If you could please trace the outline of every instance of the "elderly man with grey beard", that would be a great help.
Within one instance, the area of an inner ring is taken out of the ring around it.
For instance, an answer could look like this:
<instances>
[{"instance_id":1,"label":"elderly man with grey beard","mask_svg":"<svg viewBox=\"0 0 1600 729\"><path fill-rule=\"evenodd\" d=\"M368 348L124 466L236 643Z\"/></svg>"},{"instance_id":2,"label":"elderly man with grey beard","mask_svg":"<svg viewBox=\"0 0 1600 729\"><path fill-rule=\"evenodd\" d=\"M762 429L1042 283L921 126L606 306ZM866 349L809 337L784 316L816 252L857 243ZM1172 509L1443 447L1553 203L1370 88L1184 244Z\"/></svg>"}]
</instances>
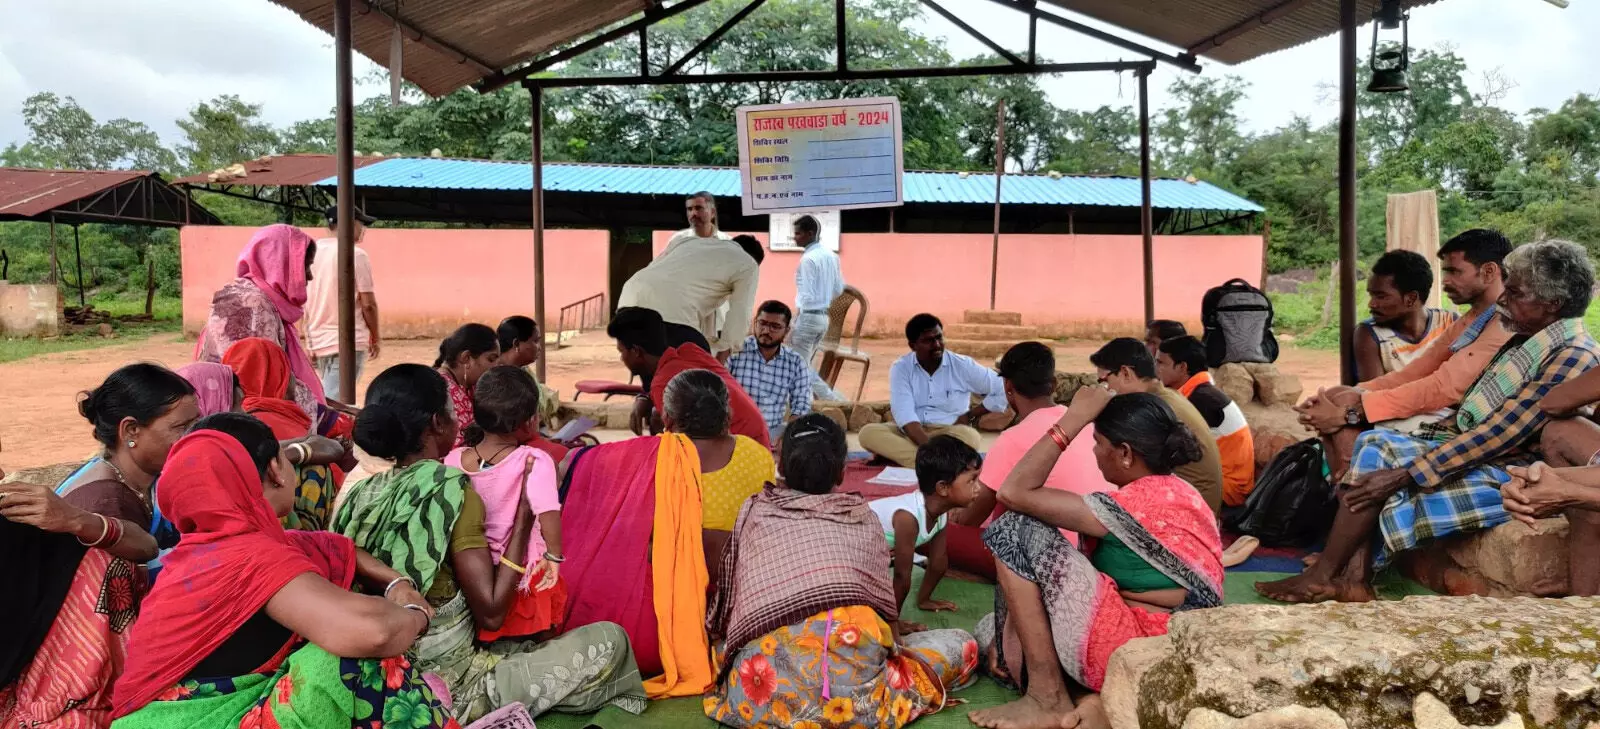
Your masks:
<instances>
[{"instance_id":1,"label":"elderly man with grey beard","mask_svg":"<svg viewBox=\"0 0 1600 729\"><path fill-rule=\"evenodd\" d=\"M1399 553L1441 537L1491 528L1512 519L1503 503L1502 488L1513 480L1509 468L1527 466L1548 418L1539 402L1556 386L1600 365L1600 346L1586 331L1582 319L1591 300L1595 276L1584 247L1560 240L1525 244L1505 257L1506 282L1498 305L1505 325L1515 333L1464 396L1453 415L1416 434L1378 428L1359 436L1352 462L1339 491L1341 501L1322 557L1298 577L1255 585L1259 593L1283 602L1365 601L1374 599L1371 575Z\"/></svg>"}]
</instances>

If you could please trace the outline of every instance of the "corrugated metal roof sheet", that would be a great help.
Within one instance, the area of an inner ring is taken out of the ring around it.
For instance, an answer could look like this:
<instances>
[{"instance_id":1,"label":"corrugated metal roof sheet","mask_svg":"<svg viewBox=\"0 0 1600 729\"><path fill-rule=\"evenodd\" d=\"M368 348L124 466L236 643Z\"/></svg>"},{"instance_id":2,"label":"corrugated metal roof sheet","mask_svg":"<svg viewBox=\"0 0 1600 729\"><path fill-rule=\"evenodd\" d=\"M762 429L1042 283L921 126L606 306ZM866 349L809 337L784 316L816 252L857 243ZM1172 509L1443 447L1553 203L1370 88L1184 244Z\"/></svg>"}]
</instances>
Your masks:
<instances>
[{"instance_id":1,"label":"corrugated metal roof sheet","mask_svg":"<svg viewBox=\"0 0 1600 729\"><path fill-rule=\"evenodd\" d=\"M402 76L436 97L489 78L636 15L658 3L647 0L410 0L396 4L353 0L352 30L354 50L386 67L396 21L384 11L394 11L404 24ZM1045 0L1054 5L1217 61L1233 64L1315 40L1339 30L1339 0ZM331 35L334 0L272 0ZM1365 23L1381 0L1358 0L1358 18ZM1410 8L1439 0L1402 0Z\"/></svg>"},{"instance_id":2,"label":"corrugated metal roof sheet","mask_svg":"<svg viewBox=\"0 0 1600 729\"><path fill-rule=\"evenodd\" d=\"M739 196L741 179L736 168L672 167L546 163L544 171L545 191L633 194L687 195L704 190L719 196ZM379 161L357 170L356 187L418 188L429 189L527 191L532 189L532 165L522 162L419 158L394 158ZM1138 207L1140 203L1140 186L1138 178L1029 175L1006 175L1002 189L1002 203L1019 204ZM993 204L994 195L993 173L907 172L903 183L907 203ZM1151 185L1154 208L1250 212L1263 212L1263 207L1208 183L1157 178ZM328 187L337 182L331 177L316 183Z\"/></svg>"},{"instance_id":3,"label":"corrugated metal roof sheet","mask_svg":"<svg viewBox=\"0 0 1600 729\"><path fill-rule=\"evenodd\" d=\"M337 167L334 155L322 154L282 154L242 162L246 174L237 176L214 172L202 173L174 180L174 184L246 186L294 186L311 185L327 177L336 175ZM372 156L361 156L354 159L355 167L360 168L385 158Z\"/></svg>"},{"instance_id":4,"label":"corrugated metal roof sheet","mask_svg":"<svg viewBox=\"0 0 1600 729\"><path fill-rule=\"evenodd\" d=\"M441 96L522 63L636 14L657 3L638 0L407 0L398 3L352 0L352 43L356 51L387 68L395 21L385 13L395 12L410 30L402 33L402 76L433 96ZM333 0L272 0L332 36L334 9Z\"/></svg>"},{"instance_id":5,"label":"corrugated metal roof sheet","mask_svg":"<svg viewBox=\"0 0 1600 729\"><path fill-rule=\"evenodd\" d=\"M1235 64L1306 43L1339 31L1339 0L1047 0L1051 4L1125 29L1222 63ZM1368 23L1381 0L1357 0L1356 15L1360 23ZM1406 8L1431 4L1440 0L1402 0ZM1327 69L1334 69L1338 58L1330 56ZM1206 41L1219 37L1220 45L1214 47Z\"/></svg>"},{"instance_id":6,"label":"corrugated metal roof sheet","mask_svg":"<svg viewBox=\"0 0 1600 729\"><path fill-rule=\"evenodd\" d=\"M46 213L58 207L153 173L140 171L111 171L49 170L22 168L0 168L0 216L26 218Z\"/></svg>"}]
</instances>

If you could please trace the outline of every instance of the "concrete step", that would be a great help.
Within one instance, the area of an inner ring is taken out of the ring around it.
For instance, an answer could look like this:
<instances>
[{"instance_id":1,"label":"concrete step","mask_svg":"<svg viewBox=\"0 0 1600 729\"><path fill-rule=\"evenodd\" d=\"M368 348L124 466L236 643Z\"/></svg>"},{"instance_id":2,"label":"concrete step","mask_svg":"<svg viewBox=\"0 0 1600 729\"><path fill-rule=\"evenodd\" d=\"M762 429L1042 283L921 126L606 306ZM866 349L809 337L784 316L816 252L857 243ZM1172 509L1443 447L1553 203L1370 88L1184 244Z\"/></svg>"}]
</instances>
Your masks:
<instances>
[{"instance_id":1,"label":"concrete step","mask_svg":"<svg viewBox=\"0 0 1600 729\"><path fill-rule=\"evenodd\" d=\"M988 341L957 339L946 339L945 343L947 351L958 353L972 357L986 364L991 364L993 360L1001 356L1018 342L1030 340L1032 338L1022 338L1003 341Z\"/></svg>"},{"instance_id":2,"label":"concrete step","mask_svg":"<svg viewBox=\"0 0 1600 729\"><path fill-rule=\"evenodd\" d=\"M1003 341L1012 343L1037 337L1037 327L1011 325L958 323L949 325L945 330L945 336L954 339L977 341Z\"/></svg>"},{"instance_id":3,"label":"concrete step","mask_svg":"<svg viewBox=\"0 0 1600 729\"><path fill-rule=\"evenodd\" d=\"M982 310L966 310L963 315L963 323L972 324L989 324L1018 326L1022 325L1022 318L1020 312L1009 312Z\"/></svg>"}]
</instances>

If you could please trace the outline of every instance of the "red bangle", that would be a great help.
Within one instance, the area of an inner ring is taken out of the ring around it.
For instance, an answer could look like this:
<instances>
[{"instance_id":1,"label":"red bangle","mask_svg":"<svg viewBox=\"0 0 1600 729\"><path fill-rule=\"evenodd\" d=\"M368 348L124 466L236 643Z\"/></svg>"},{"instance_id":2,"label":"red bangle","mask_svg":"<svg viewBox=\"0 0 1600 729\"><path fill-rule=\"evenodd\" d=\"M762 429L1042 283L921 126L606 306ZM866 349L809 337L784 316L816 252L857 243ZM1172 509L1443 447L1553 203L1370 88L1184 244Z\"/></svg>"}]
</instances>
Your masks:
<instances>
[{"instance_id":1,"label":"red bangle","mask_svg":"<svg viewBox=\"0 0 1600 729\"><path fill-rule=\"evenodd\" d=\"M1064 453L1071 440L1071 438L1059 424L1054 424L1047 432L1048 435Z\"/></svg>"}]
</instances>

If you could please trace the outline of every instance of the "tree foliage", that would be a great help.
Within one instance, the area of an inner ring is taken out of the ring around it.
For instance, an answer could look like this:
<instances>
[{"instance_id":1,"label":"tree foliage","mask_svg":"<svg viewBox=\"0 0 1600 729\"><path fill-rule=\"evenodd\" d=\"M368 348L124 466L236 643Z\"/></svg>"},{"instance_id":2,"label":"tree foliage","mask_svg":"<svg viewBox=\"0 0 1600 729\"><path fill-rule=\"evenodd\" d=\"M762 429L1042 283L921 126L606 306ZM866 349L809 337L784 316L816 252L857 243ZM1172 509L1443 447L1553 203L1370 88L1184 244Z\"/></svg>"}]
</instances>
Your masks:
<instances>
[{"instance_id":1,"label":"tree foliage","mask_svg":"<svg viewBox=\"0 0 1600 729\"><path fill-rule=\"evenodd\" d=\"M1031 76L982 76L908 80L570 88L548 90L544 103L545 158L554 161L671 165L736 165L735 110L738 106L845 97L894 96L900 99L907 169L994 169L997 103L1005 100L1005 165L1010 171L1103 175L1137 175L1139 148L1137 113L1127 104L1077 110L1057 107ZM1510 84L1494 71L1477 78L1451 47L1413 50L1407 94L1359 94L1358 244L1365 255L1384 249L1386 195L1425 189L1439 191L1441 228L1447 236L1470 226L1496 227L1518 242L1557 235L1600 247L1600 96L1579 92L1557 107L1515 114L1497 106ZM1154 173L1205 180L1264 205L1271 225L1270 267L1275 270L1325 264L1337 256L1337 127L1298 117L1274 130L1246 131L1239 108L1252 90L1237 76L1179 76L1168 88L1170 103L1151 112ZM231 94L197 104L177 125L181 136L170 149L144 123L122 119L99 122L71 98L40 92L22 105L28 138L0 150L4 164L42 167L151 169L166 172L201 172L270 153L334 151L333 112L277 129L263 120L260 105ZM465 89L434 100L408 85L401 105L376 97L359 104L355 117L356 148L361 152L520 160L531 157L528 91L515 85L486 95ZM832 69L834 4L826 0L769 0L717 42L682 65L682 74ZM919 0L877 0L848 4L848 61L853 68L899 68L997 64L995 56L955 59L940 39L921 32ZM168 234L86 225L82 230L90 284L100 279L99 266L142 265L147 256L175 272L176 250ZM660 74L743 6L745 0L714 0L652 27L648 37L650 71ZM38 226L0 224L0 245L12 251L12 278L26 281L48 275L48 250ZM576 77L637 73L639 44L619 41L581 56L549 73ZM230 223L257 226L278 218L273 208L209 195L200 201ZM1364 89L1369 74L1363 62L1358 85Z\"/></svg>"}]
</instances>

